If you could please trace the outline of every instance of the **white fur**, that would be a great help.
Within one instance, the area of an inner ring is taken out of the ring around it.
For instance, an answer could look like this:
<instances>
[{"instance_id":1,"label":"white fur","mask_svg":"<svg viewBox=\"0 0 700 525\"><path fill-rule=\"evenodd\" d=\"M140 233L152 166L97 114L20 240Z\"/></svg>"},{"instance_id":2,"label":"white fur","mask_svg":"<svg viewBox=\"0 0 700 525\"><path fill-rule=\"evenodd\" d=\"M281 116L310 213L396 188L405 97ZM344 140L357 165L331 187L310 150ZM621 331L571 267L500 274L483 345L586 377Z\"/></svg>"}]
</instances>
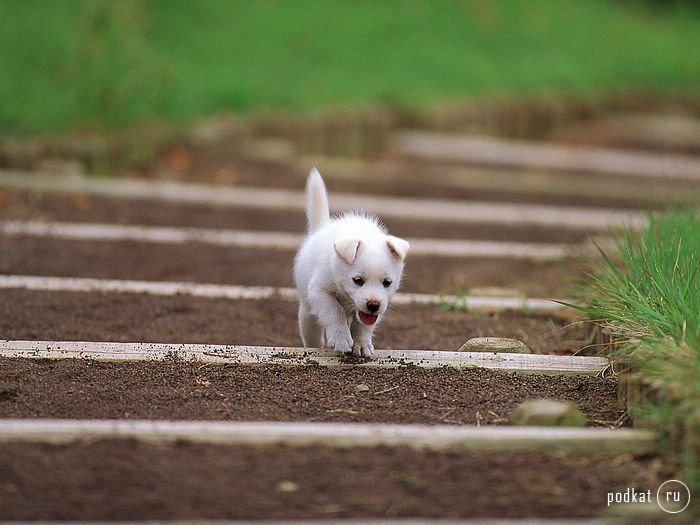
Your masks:
<instances>
[{"instance_id":1,"label":"white fur","mask_svg":"<svg viewBox=\"0 0 700 525\"><path fill-rule=\"evenodd\" d=\"M308 224L308 234L295 258L294 277L300 298L299 317L300 334L305 347L329 346L339 352L370 357L374 349L372 342L373 331L386 312L389 302L399 285L409 245L408 241L389 235L376 217L354 212L331 218L329 212L328 198L324 183L315 167L309 174L306 187L306 212ZM377 316L373 324L365 324L362 319L372 318L373 314ZM364 281L361 286L352 280L359 278Z\"/></svg>"}]
</instances>

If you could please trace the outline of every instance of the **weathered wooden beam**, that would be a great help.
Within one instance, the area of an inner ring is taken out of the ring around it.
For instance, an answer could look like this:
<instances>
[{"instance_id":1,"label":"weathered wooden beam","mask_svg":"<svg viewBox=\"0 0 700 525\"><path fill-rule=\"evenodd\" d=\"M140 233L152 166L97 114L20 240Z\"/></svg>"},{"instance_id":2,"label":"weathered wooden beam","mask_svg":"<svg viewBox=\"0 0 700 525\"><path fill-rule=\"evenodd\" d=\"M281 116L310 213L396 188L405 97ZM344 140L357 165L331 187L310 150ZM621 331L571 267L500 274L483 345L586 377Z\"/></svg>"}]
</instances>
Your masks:
<instances>
[{"instance_id":1,"label":"weathered wooden beam","mask_svg":"<svg viewBox=\"0 0 700 525\"><path fill-rule=\"evenodd\" d=\"M56 359L75 358L114 361L177 359L216 363L341 366L356 366L378 368L396 368L404 366L414 366L426 368L451 367L463 369L482 368L527 373L566 375L597 375L605 373L610 366L610 361L603 357L564 356L554 355L414 350L376 350L373 358L369 360L354 358L327 349L195 344L88 342L60 341L30 341L0 340L0 357Z\"/></svg>"},{"instance_id":2,"label":"weathered wooden beam","mask_svg":"<svg viewBox=\"0 0 700 525\"><path fill-rule=\"evenodd\" d=\"M583 178L580 173L545 170L525 170L514 168L502 168L462 163L440 163L430 165L430 182L443 188L497 191L507 188L508 192L526 195L573 196L581 198L607 198L637 206L643 201L669 204L669 188L650 177L645 185L639 179L635 179L635 192L630 192L630 179L626 177L613 177L593 174L594 180L587 176ZM407 168L409 161L404 160L384 161L376 163L353 159L340 159L336 157L322 157L316 156L298 159L293 163L301 173L315 163L322 165L324 178L332 187L335 181L362 181L368 171L384 181L394 181L398 184L407 180L412 184L420 182L426 175ZM674 191L687 197L688 202L696 202L700 196L700 188L691 180L675 180Z\"/></svg>"},{"instance_id":3,"label":"weathered wooden beam","mask_svg":"<svg viewBox=\"0 0 700 525\"><path fill-rule=\"evenodd\" d=\"M625 176L678 179L700 181L700 161L690 155L652 153L638 151L632 152L593 147L554 145L523 141L512 141L504 139L425 132L404 132L399 135L396 141L402 153L431 160L456 162L522 169L542 169L594 173L616 176Z\"/></svg>"},{"instance_id":4,"label":"weathered wooden beam","mask_svg":"<svg viewBox=\"0 0 700 525\"><path fill-rule=\"evenodd\" d=\"M208 298L218 298L234 300L256 300L273 299L289 301L298 301L298 295L294 288L279 287L227 285L187 282L145 281L110 279L78 278L13 275L0 275L0 289L14 288L32 290L64 292L138 293L163 296L180 295ZM495 312L509 310L518 310L535 313L562 313L570 309L556 301L549 299L518 297L493 297L441 295L414 293L399 293L392 298L392 304L401 305L427 305L454 304L469 311L482 312Z\"/></svg>"},{"instance_id":5,"label":"weathered wooden beam","mask_svg":"<svg viewBox=\"0 0 700 525\"><path fill-rule=\"evenodd\" d=\"M258 446L283 444L290 446L319 446L350 448L378 446L409 446L417 449L440 450L545 450L588 452L637 451L653 450L656 444L656 434L650 431L629 429L569 428L555 427L485 427L438 425L411 425L344 423L190 421L25 419L24 419L0 419L0 442L68 443L81 440L110 439L136 439L149 442L165 443L183 440L202 443Z\"/></svg>"},{"instance_id":6,"label":"weathered wooden beam","mask_svg":"<svg viewBox=\"0 0 700 525\"><path fill-rule=\"evenodd\" d=\"M194 228L88 223L74 223L0 220L0 234L10 236L28 236L90 241L132 241L150 243L180 244L193 242L223 246L237 246L284 250L294 250L300 245L304 235L284 232ZM534 243L418 238L410 238L412 255L424 255L466 258L497 257L538 260L558 259L590 252L593 245L586 247L578 245L549 243Z\"/></svg>"}]
</instances>

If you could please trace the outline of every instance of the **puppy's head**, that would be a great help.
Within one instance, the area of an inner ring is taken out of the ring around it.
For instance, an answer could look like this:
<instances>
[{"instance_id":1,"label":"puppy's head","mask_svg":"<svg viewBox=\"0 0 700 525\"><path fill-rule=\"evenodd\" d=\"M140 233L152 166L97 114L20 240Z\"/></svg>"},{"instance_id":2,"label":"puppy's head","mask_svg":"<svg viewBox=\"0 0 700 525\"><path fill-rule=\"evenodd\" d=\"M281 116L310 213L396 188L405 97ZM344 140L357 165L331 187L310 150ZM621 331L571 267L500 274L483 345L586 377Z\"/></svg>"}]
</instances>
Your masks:
<instances>
[{"instance_id":1,"label":"puppy's head","mask_svg":"<svg viewBox=\"0 0 700 525\"><path fill-rule=\"evenodd\" d=\"M335 254L334 275L337 285L343 290L354 306L358 320L367 325L373 325L386 310L390 300L400 283L404 263L409 247L408 241L389 235L378 235L369 237L346 237L337 239L334 245Z\"/></svg>"}]
</instances>

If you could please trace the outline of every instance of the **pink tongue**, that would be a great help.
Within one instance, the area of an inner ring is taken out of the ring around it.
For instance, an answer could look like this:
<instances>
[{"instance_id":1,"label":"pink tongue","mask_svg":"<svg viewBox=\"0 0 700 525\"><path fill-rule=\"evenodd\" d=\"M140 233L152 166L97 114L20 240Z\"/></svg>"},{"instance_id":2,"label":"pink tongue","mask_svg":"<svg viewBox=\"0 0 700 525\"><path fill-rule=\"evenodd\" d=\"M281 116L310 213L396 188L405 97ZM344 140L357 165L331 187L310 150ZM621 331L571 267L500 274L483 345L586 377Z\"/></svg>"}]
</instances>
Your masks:
<instances>
[{"instance_id":1,"label":"pink tongue","mask_svg":"<svg viewBox=\"0 0 700 525\"><path fill-rule=\"evenodd\" d=\"M376 322L378 316L376 315L370 314L364 313L366 312L359 311L359 317L362 322L367 325L370 325Z\"/></svg>"}]
</instances>

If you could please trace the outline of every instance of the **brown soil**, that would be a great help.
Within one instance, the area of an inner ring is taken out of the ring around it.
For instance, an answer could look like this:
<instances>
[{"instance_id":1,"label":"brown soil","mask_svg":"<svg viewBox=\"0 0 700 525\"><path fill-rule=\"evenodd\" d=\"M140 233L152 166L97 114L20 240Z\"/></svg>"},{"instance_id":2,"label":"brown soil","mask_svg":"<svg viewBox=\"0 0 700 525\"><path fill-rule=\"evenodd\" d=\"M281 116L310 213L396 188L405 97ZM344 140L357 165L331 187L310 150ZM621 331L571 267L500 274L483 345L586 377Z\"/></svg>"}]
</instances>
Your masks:
<instances>
[{"instance_id":1,"label":"brown soil","mask_svg":"<svg viewBox=\"0 0 700 525\"><path fill-rule=\"evenodd\" d=\"M400 423L503 424L513 408L525 399L542 398L569 400L577 404L592 426L615 425L624 412L617 405L616 383L613 379L584 376L571 377L517 374L485 370L429 369L406 367L395 369L370 369L359 366L347 368L328 368L316 366L259 366L202 364L197 362L99 362L78 359L50 360L0 358L0 417L25 417L243 420ZM357 393L356 386L366 384L370 391Z\"/></svg>"},{"instance_id":2,"label":"brown soil","mask_svg":"<svg viewBox=\"0 0 700 525\"><path fill-rule=\"evenodd\" d=\"M596 516L604 511L607 492L636 487L652 490L678 474L674 464L653 455L480 452L435 452L379 447L360 451L313 448L211 446L186 443L151 445L129 440L102 440L66 445L4 443L0 449L0 516L5 519L158 519L392 517L561 517ZM400 368L392 369L217 365L181 361L113 363L78 360L0 359L0 417L154 418L291 421L352 421L404 423L501 424L517 403L532 396L572 400L582 409L591 425L615 425L623 421L613 378L519 375L482 370ZM61 293L1 290L0 338L70 340L183 342L299 346L295 303L280 301L233 301L129 294ZM193 244L186 247L132 243L91 243L25 238L0 239L0 273L12 273L291 286L292 251L225 249ZM303 213L121 200L83 195L61 196L0 189L0 218L75 221L303 232ZM508 313L489 316L441 311L433 307L394 307L377 331L378 348L456 349L469 337L495 335L523 339L534 352L571 354L586 346L584 328L556 318ZM444 288L517 287L534 296L562 296L568 291L567 275L580 275L579 263L540 263L410 257L403 290L433 293ZM364 180L332 178L331 193L341 191L472 200L622 207L637 205L630 199L568 197L425 183L432 166L410 161L392 175L369 170ZM218 152L183 151L188 161L178 167L166 159L147 171L150 177L301 189L305 174L277 163L250 161L222 149ZM587 232L553 228L509 227L386 220L392 233L410 238L423 237L574 243L584 240ZM283 481L294 482L296 490L283 492ZM371 388L366 393L355 390L362 382ZM582 175L593 184L599 179Z\"/></svg>"},{"instance_id":3,"label":"brown soil","mask_svg":"<svg viewBox=\"0 0 700 525\"><path fill-rule=\"evenodd\" d=\"M513 517L591 517L605 513L607 492L625 490L629 487L654 491L662 481L673 478L675 471L655 456L508 452L443 452L417 451L403 447L350 449L267 447L232 447L179 443L168 445L154 445L127 440L58 445L5 443L0 449L0 515L9 520L97 520L265 518L290 519L325 519L347 517Z\"/></svg>"},{"instance_id":4,"label":"brown soil","mask_svg":"<svg viewBox=\"0 0 700 525\"><path fill-rule=\"evenodd\" d=\"M272 301L208 299L182 296L162 297L137 294L66 293L18 290L2 290L0 305L0 339L110 341L231 344L274 346L300 346L295 303L286 301ZM378 348L456 350L469 338L488 336L512 337L524 341L534 353L572 354L586 346L586 333L583 325L549 316L523 315L511 312L489 315L480 315L454 311L443 311L433 306L393 306L376 330L375 344Z\"/></svg>"},{"instance_id":5,"label":"brown soil","mask_svg":"<svg viewBox=\"0 0 700 525\"><path fill-rule=\"evenodd\" d=\"M35 275L169 281L188 281L232 284L293 287L292 270L294 252L289 250L225 247L193 243L185 245L131 242L91 242L46 238L28 237L23 238L0 238L0 273ZM573 276L581 274L581 265L574 261L529 261L485 258L473 259L427 256L410 256L407 260L401 291L435 293L442 291L467 291L475 287L499 287L514 288L530 296L539 297L565 297L572 284Z\"/></svg>"},{"instance_id":6,"label":"brown soil","mask_svg":"<svg viewBox=\"0 0 700 525\"><path fill-rule=\"evenodd\" d=\"M158 201L135 201L114 199L81 194L73 195L62 195L16 191L0 188L0 219L59 221L94 222L164 226L180 226L210 228L230 228L256 230L304 232L306 224L302 211L266 210L238 208L226 208L202 205L169 203ZM392 233L409 238L427 237L506 241L574 243L586 240L589 236L585 231L535 226L502 226L401 220L383 217L384 221Z\"/></svg>"}]
</instances>

